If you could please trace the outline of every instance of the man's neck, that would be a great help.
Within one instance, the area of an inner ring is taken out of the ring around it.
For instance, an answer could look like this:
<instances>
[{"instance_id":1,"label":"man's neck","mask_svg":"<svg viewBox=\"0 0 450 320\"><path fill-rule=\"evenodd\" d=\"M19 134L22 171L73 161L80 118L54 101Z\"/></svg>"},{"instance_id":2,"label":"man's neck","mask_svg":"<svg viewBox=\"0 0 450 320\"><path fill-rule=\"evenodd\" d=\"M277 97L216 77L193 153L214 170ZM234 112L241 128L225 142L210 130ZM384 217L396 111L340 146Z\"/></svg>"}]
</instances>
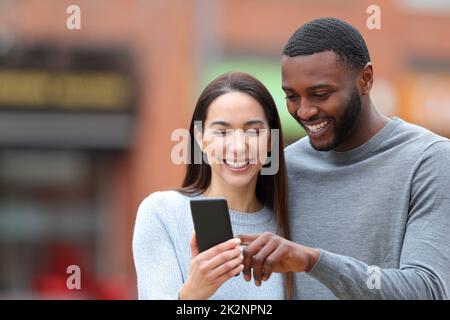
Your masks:
<instances>
[{"instance_id":1,"label":"man's neck","mask_svg":"<svg viewBox=\"0 0 450 320\"><path fill-rule=\"evenodd\" d=\"M366 111L361 112L360 116L353 131L351 135L347 141L341 144L333 150L341 153L342 152L349 151L362 145L368 141L377 133L388 123L390 119L384 115L379 112L372 104L369 99L369 105L365 108L362 109Z\"/></svg>"}]
</instances>

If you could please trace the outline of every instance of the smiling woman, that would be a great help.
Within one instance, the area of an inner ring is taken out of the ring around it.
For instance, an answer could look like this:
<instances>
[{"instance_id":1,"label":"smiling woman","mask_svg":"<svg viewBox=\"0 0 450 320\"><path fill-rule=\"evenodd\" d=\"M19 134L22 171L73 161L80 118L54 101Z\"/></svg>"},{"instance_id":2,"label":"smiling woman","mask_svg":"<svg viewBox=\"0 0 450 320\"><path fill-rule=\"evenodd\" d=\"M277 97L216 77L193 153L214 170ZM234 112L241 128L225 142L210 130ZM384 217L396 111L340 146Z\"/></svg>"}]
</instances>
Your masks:
<instances>
[{"instance_id":1,"label":"smiling woman","mask_svg":"<svg viewBox=\"0 0 450 320\"><path fill-rule=\"evenodd\" d=\"M204 132L202 136L202 128L194 128L196 141L201 147L207 155L207 159L213 174L219 174L230 183L235 179L237 184L245 187L254 180L255 175L253 171L258 171L266 159L268 151L268 145L267 134L261 139L259 134L263 131L266 133L269 128L264 112L257 101L248 94L240 92L230 92L220 96L211 103L208 112L208 116L204 124ZM233 175L234 172L240 172L240 175ZM264 155L259 158L258 155ZM243 175L244 171L247 175Z\"/></svg>"},{"instance_id":2,"label":"smiling woman","mask_svg":"<svg viewBox=\"0 0 450 320\"><path fill-rule=\"evenodd\" d=\"M190 125L191 140L191 163L188 167L181 191L186 194L207 193L216 194L214 180L239 188L246 193L250 190L255 189L257 200L262 203L266 202L272 207L274 203L283 204L277 197L281 197L285 174L281 125L275 104L270 94L261 82L249 75L244 73L235 72L222 75L211 82L200 95ZM257 174L263 165L265 159L259 159L255 155L276 151L280 157L276 160L281 164L278 172L274 175L262 176ZM278 141L271 141L265 134L264 139L257 136L259 132L274 129L279 131ZM201 149L207 161L199 164L194 164L195 149ZM286 226L287 222L281 216L284 208L280 207L274 210L280 226ZM250 173L246 175L233 175L233 168L249 169ZM268 150L268 143L279 150ZM232 196L228 201L233 209ZM222 140L223 135L228 135L227 139ZM202 128L196 127L196 124L202 124ZM240 208L241 203L234 206Z\"/></svg>"},{"instance_id":3,"label":"smiling woman","mask_svg":"<svg viewBox=\"0 0 450 320\"><path fill-rule=\"evenodd\" d=\"M243 258L239 247L240 239L232 239L199 253L189 207L190 200L199 198L220 197L226 198L230 209L230 219L234 234L274 232L289 238L289 231L286 202L287 186L280 121L274 101L267 89L256 78L244 73L235 72L225 74L212 81L201 94L196 105L189 130L189 156L186 174L181 189L153 193L142 202L138 211L133 242L134 256L138 278L138 290L140 299L280 299L289 298L291 294L291 274L277 274L262 285L260 279L251 284L249 278L236 277L243 269ZM271 174L263 174L262 170L268 159L278 163L278 169ZM277 130L278 135L267 135L269 130ZM202 156L200 162L195 158L199 151ZM279 155L272 159L269 154Z\"/></svg>"}]
</instances>

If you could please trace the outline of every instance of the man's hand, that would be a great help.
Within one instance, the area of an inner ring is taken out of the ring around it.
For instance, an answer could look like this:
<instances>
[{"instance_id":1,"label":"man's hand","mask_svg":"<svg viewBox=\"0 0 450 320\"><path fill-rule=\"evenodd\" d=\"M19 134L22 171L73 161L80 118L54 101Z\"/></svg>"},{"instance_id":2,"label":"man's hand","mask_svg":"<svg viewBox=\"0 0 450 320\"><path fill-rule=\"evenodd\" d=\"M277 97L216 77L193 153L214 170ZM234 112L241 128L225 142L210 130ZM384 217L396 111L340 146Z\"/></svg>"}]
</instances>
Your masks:
<instances>
[{"instance_id":1,"label":"man's hand","mask_svg":"<svg viewBox=\"0 0 450 320\"><path fill-rule=\"evenodd\" d=\"M253 269L253 277L257 286L261 286L261 281L267 281L273 272L309 272L315 264L320 254L320 250L303 246L283 238L272 233L267 232L262 234L242 235L238 236L241 240L243 245L248 245L243 249L244 261L244 277L246 281L251 281L251 269Z\"/></svg>"}]
</instances>

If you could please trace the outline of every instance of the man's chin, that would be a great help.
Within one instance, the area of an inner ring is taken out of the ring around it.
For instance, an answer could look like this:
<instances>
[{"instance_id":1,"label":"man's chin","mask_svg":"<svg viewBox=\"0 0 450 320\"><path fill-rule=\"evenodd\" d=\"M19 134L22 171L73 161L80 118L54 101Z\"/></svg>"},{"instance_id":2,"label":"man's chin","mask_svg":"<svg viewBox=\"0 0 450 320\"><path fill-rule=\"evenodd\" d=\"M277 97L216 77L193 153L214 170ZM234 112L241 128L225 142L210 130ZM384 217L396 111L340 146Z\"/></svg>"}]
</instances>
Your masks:
<instances>
[{"instance_id":1,"label":"man's chin","mask_svg":"<svg viewBox=\"0 0 450 320\"><path fill-rule=\"evenodd\" d=\"M319 145L315 145L315 144L311 142L311 140L310 139L310 144L312 148L316 151L322 151L324 152L329 151L335 148L332 147L334 146L328 145L323 145L325 146Z\"/></svg>"},{"instance_id":2,"label":"man's chin","mask_svg":"<svg viewBox=\"0 0 450 320\"><path fill-rule=\"evenodd\" d=\"M330 151L336 148L338 144L337 144L335 139L334 139L330 142L318 143L314 143L312 139L309 136L309 141L312 148L317 151L323 151L325 152Z\"/></svg>"}]
</instances>

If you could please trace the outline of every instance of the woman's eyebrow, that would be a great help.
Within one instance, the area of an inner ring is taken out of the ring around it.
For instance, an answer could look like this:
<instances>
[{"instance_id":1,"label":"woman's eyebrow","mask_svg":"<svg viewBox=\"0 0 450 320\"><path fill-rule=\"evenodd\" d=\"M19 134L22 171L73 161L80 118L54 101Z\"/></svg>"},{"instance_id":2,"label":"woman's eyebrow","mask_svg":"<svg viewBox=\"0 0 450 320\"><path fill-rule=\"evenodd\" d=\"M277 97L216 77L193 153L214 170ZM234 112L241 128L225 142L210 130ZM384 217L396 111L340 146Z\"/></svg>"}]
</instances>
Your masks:
<instances>
[{"instance_id":1,"label":"woman's eyebrow","mask_svg":"<svg viewBox=\"0 0 450 320\"><path fill-rule=\"evenodd\" d=\"M246 121L244 124L244 126L254 125L257 124L264 125L264 121L258 119L254 119L252 120ZM210 125L212 126L215 125L219 125L227 127L229 127L231 126L230 123L227 122L222 120L215 120L217 121L213 121Z\"/></svg>"},{"instance_id":2,"label":"woman's eyebrow","mask_svg":"<svg viewBox=\"0 0 450 320\"><path fill-rule=\"evenodd\" d=\"M261 120L252 120L245 122L245 124L243 125L247 126L251 125L258 124L264 125L264 122Z\"/></svg>"},{"instance_id":3,"label":"woman's eyebrow","mask_svg":"<svg viewBox=\"0 0 450 320\"><path fill-rule=\"evenodd\" d=\"M228 126L229 128L230 124L224 121L218 120L217 121L213 121L211 124L211 126L213 125L217 125Z\"/></svg>"}]
</instances>

